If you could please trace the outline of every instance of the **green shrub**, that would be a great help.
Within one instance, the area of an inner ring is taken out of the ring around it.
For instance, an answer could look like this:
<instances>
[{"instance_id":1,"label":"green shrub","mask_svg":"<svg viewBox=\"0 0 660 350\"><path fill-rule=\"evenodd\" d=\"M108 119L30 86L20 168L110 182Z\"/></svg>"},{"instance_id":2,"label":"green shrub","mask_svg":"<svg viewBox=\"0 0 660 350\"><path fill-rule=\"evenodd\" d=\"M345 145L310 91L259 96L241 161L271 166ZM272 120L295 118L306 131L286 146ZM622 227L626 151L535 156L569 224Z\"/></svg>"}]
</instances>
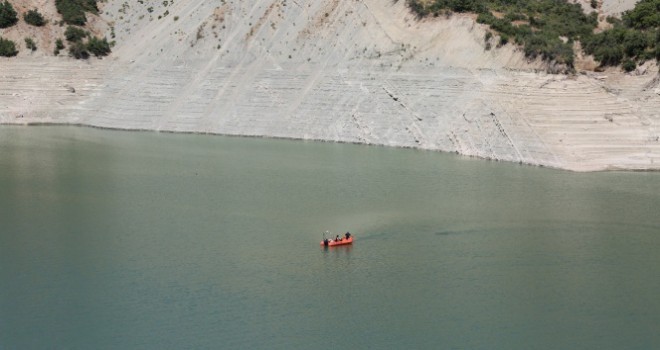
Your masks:
<instances>
[{"instance_id":1,"label":"green shrub","mask_svg":"<svg viewBox=\"0 0 660 350\"><path fill-rule=\"evenodd\" d=\"M12 5L6 0L2 3L0 3L0 28L6 28L15 25L18 21L17 13L14 9Z\"/></svg>"},{"instance_id":2,"label":"green shrub","mask_svg":"<svg viewBox=\"0 0 660 350\"><path fill-rule=\"evenodd\" d=\"M59 55L60 51L65 48L64 44L62 40L58 38L55 43L54 55Z\"/></svg>"},{"instance_id":3,"label":"green shrub","mask_svg":"<svg viewBox=\"0 0 660 350\"><path fill-rule=\"evenodd\" d=\"M36 51L37 49L37 48L36 44L32 38L27 37L24 39L26 46L26 48L32 51Z\"/></svg>"},{"instance_id":4,"label":"green shrub","mask_svg":"<svg viewBox=\"0 0 660 350\"><path fill-rule=\"evenodd\" d=\"M77 59L85 59L89 58L89 53L85 44L80 41L76 42L72 42L69 46L69 55Z\"/></svg>"},{"instance_id":5,"label":"green shrub","mask_svg":"<svg viewBox=\"0 0 660 350\"><path fill-rule=\"evenodd\" d=\"M620 24L621 22L622 21L618 18L613 16L607 16L606 18L606 22L610 24Z\"/></svg>"},{"instance_id":6,"label":"green shrub","mask_svg":"<svg viewBox=\"0 0 660 350\"><path fill-rule=\"evenodd\" d=\"M490 39L491 39L493 35L492 32L488 31L487 31L485 35L484 40L486 42L490 41Z\"/></svg>"},{"instance_id":7,"label":"green shrub","mask_svg":"<svg viewBox=\"0 0 660 350\"><path fill-rule=\"evenodd\" d=\"M504 19L510 22L525 20L527 20L527 16L524 15L524 14L513 11L512 12L508 12L505 16Z\"/></svg>"},{"instance_id":8,"label":"green shrub","mask_svg":"<svg viewBox=\"0 0 660 350\"><path fill-rule=\"evenodd\" d=\"M637 65L636 64L633 60L629 59L626 59L623 63L622 67L626 72L630 72L636 69Z\"/></svg>"},{"instance_id":9,"label":"green shrub","mask_svg":"<svg viewBox=\"0 0 660 350\"><path fill-rule=\"evenodd\" d=\"M0 36L0 56L9 57L15 56L19 53L14 42L10 40L4 39Z\"/></svg>"},{"instance_id":10,"label":"green shrub","mask_svg":"<svg viewBox=\"0 0 660 350\"><path fill-rule=\"evenodd\" d=\"M65 35L66 40L70 42L81 42L83 38L87 37L87 32L81 28L73 26L68 26L64 33Z\"/></svg>"},{"instance_id":11,"label":"green shrub","mask_svg":"<svg viewBox=\"0 0 660 350\"><path fill-rule=\"evenodd\" d=\"M31 25L36 26L38 27L43 26L46 24L44 17L36 10L38 9L33 9L35 10L30 10L24 14L24 18L25 22Z\"/></svg>"},{"instance_id":12,"label":"green shrub","mask_svg":"<svg viewBox=\"0 0 660 350\"><path fill-rule=\"evenodd\" d=\"M640 29L659 28L660 26L660 0L641 0L635 5L634 9L624 12L622 18L628 27Z\"/></svg>"},{"instance_id":13,"label":"green shrub","mask_svg":"<svg viewBox=\"0 0 660 350\"><path fill-rule=\"evenodd\" d=\"M79 25L83 26L86 22L86 17L85 12L89 12L94 14L98 14L97 0L55 0L55 4L58 12L62 15L62 19L68 24Z\"/></svg>"},{"instance_id":14,"label":"green shrub","mask_svg":"<svg viewBox=\"0 0 660 350\"><path fill-rule=\"evenodd\" d=\"M88 41L87 46L88 51L93 54L97 57L107 56L111 51L110 46L106 38L100 39L95 37L91 37Z\"/></svg>"},{"instance_id":15,"label":"green shrub","mask_svg":"<svg viewBox=\"0 0 660 350\"><path fill-rule=\"evenodd\" d=\"M639 31L627 31L626 35L623 43L625 52L628 57L635 57L643 55L646 48L649 44L649 42L646 35Z\"/></svg>"},{"instance_id":16,"label":"green shrub","mask_svg":"<svg viewBox=\"0 0 660 350\"><path fill-rule=\"evenodd\" d=\"M101 39L96 37L92 37L88 33L77 27L69 26L65 32L65 36L70 43L69 46L69 55L77 59L86 59L93 55L97 57L107 56L111 51L111 45L106 38ZM59 54L59 51L65 47L59 38L57 43L56 41L55 55ZM88 38L86 42L83 39Z\"/></svg>"},{"instance_id":17,"label":"green shrub","mask_svg":"<svg viewBox=\"0 0 660 350\"><path fill-rule=\"evenodd\" d=\"M509 41L509 36L507 34L501 33L503 34L500 34L499 44L497 45L502 46L503 46L507 44Z\"/></svg>"}]
</instances>

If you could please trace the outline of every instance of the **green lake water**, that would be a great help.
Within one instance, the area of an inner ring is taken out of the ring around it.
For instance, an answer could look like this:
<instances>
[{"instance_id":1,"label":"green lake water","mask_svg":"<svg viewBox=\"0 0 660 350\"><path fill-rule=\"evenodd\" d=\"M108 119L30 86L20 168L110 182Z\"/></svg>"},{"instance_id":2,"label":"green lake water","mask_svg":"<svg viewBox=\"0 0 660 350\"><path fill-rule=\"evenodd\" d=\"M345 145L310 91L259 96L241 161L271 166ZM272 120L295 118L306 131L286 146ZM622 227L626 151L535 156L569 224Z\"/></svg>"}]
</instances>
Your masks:
<instances>
[{"instance_id":1,"label":"green lake water","mask_svg":"<svg viewBox=\"0 0 660 350\"><path fill-rule=\"evenodd\" d=\"M213 136L111 131L73 127L4 127L0 127L0 349L568 349L650 349L660 347L660 174L614 172L585 174L471 159L434 152L341 144ZM318 245L324 231L354 233L354 245L324 249Z\"/></svg>"}]
</instances>

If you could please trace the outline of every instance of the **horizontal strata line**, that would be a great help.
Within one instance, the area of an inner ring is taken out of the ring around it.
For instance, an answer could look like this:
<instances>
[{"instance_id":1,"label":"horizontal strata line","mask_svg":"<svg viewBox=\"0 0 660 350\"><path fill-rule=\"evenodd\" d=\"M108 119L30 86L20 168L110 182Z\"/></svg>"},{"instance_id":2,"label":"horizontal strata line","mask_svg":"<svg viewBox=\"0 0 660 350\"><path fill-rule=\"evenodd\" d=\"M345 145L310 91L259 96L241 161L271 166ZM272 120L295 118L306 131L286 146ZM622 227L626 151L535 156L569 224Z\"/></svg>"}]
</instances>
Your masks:
<instances>
[{"instance_id":1,"label":"horizontal strata line","mask_svg":"<svg viewBox=\"0 0 660 350\"><path fill-rule=\"evenodd\" d=\"M584 144L578 143L576 144L568 144L574 149L580 149L582 153L610 153L618 151L625 151L625 153L643 153L649 151L656 151L660 150L660 145L645 145L641 144L637 145L631 144L615 144L611 145L593 144Z\"/></svg>"}]
</instances>

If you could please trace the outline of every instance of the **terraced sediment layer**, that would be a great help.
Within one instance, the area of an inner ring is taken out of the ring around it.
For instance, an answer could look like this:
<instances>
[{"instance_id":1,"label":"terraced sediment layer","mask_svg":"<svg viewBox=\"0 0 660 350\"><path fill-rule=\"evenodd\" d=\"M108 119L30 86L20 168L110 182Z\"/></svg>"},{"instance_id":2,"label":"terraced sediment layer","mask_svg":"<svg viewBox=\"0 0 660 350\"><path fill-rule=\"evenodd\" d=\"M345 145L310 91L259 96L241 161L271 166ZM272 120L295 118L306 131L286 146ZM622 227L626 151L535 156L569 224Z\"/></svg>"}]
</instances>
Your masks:
<instances>
[{"instance_id":1,"label":"terraced sediment layer","mask_svg":"<svg viewBox=\"0 0 660 350\"><path fill-rule=\"evenodd\" d=\"M472 156L583 171L611 169L660 169L660 82L655 65L646 65L632 75L613 70L601 73L585 72L574 76L546 74L543 62L528 62L513 45L484 50L485 29L466 14L418 21L404 6L403 1L353 0L315 1L225 1L177 0L166 7L133 3L127 10L123 2L110 0L102 10L109 27L114 27L117 43L110 58L88 62L42 56L0 61L0 122L5 123L70 123L112 128L196 132L322 140L442 150Z\"/></svg>"}]
</instances>

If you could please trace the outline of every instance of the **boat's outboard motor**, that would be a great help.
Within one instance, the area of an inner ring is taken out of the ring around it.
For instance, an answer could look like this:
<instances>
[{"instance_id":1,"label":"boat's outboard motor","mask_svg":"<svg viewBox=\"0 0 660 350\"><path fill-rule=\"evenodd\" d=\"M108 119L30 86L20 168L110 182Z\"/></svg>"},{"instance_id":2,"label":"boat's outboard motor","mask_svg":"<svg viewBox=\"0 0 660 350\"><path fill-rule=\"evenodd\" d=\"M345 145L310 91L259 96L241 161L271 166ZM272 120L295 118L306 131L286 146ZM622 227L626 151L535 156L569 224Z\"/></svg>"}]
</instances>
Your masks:
<instances>
[{"instance_id":1,"label":"boat's outboard motor","mask_svg":"<svg viewBox=\"0 0 660 350\"><path fill-rule=\"evenodd\" d=\"M326 246L326 248L329 244L329 240L328 239L324 239L323 243L324 241L324 246Z\"/></svg>"}]
</instances>

